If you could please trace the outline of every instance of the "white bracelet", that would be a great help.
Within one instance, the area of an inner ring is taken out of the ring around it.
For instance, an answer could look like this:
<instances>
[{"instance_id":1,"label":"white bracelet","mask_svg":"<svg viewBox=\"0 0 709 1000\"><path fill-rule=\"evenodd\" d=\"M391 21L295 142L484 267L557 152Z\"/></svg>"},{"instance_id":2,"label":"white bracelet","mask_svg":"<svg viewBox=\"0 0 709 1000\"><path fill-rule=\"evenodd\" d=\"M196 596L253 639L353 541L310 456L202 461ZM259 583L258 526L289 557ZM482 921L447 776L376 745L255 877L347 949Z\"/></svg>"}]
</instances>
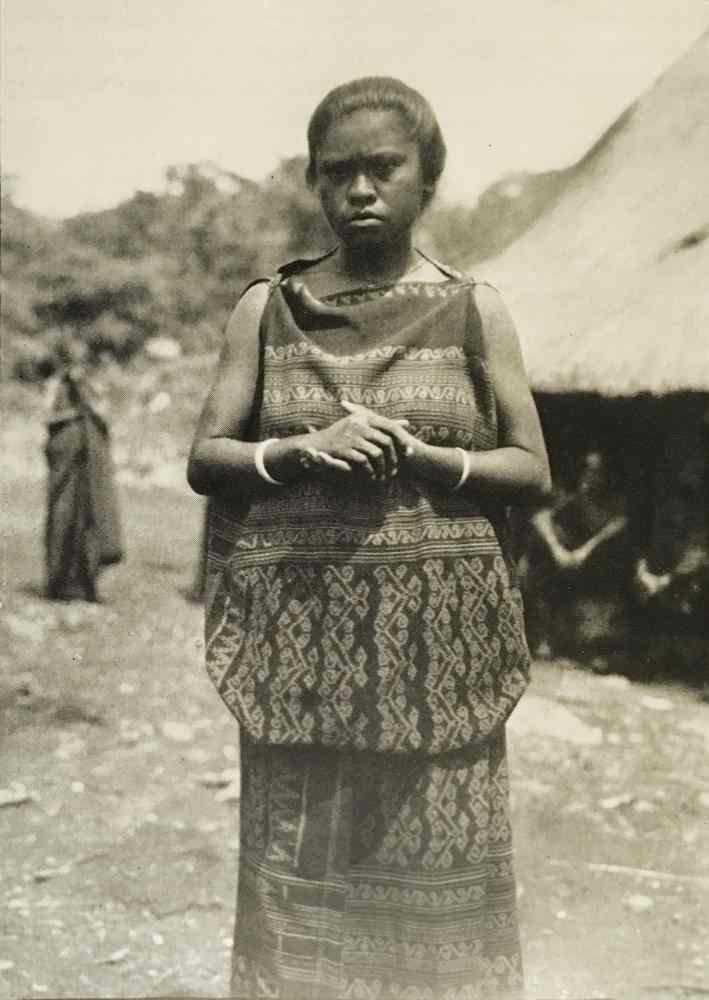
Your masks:
<instances>
[{"instance_id":1,"label":"white bracelet","mask_svg":"<svg viewBox=\"0 0 709 1000\"><path fill-rule=\"evenodd\" d=\"M455 450L460 454L462 462L462 470L460 478L457 483L453 488L452 492L456 492L461 489L470 476L471 466L471 462L469 452L460 447L456 447Z\"/></svg>"},{"instance_id":2,"label":"white bracelet","mask_svg":"<svg viewBox=\"0 0 709 1000\"><path fill-rule=\"evenodd\" d=\"M257 471L260 477L267 482L273 485L280 486L287 485L283 482L277 480L271 476L265 468L264 459L265 450L269 444L275 443L278 439L272 438L259 442L254 453L254 463Z\"/></svg>"}]
</instances>

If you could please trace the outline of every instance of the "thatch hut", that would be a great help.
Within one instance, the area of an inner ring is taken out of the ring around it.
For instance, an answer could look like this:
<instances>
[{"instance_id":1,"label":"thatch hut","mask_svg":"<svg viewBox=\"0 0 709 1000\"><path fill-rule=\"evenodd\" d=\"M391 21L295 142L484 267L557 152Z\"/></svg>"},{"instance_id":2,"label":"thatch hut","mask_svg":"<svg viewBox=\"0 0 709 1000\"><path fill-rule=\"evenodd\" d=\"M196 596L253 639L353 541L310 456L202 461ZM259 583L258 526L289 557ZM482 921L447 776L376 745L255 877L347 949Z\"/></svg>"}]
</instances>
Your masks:
<instances>
[{"instance_id":1,"label":"thatch hut","mask_svg":"<svg viewBox=\"0 0 709 1000\"><path fill-rule=\"evenodd\" d=\"M501 287L519 325L529 374L536 388L557 392L584 390L627 396L642 391L709 390L709 32L639 100L628 108L577 166L559 202L505 252L475 269Z\"/></svg>"},{"instance_id":2,"label":"thatch hut","mask_svg":"<svg viewBox=\"0 0 709 1000\"><path fill-rule=\"evenodd\" d=\"M588 452L604 454L627 503L629 531L626 537L635 573L634 588L648 586L655 617L670 605L689 621L706 600L696 574L707 576L707 528L706 417L709 412L709 32L617 120L574 169L558 202L503 254L474 268L477 277L486 277L500 288L517 322L530 378L537 394L557 477L570 490ZM688 602L688 590L701 596Z\"/></svg>"}]
</instances>

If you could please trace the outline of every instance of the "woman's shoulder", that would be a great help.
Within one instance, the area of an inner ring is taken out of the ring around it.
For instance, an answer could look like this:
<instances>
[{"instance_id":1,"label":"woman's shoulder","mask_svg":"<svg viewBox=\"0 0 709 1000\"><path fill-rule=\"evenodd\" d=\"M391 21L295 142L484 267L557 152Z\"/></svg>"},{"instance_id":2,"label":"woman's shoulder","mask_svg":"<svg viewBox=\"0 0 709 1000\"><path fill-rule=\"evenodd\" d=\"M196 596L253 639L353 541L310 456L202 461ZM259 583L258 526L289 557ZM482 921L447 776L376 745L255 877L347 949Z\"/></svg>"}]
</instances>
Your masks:
<instances>
[{"instance_id":1,"label":"woman's shoulder","mask_svg":"<svg viewBox=\"0 0 709 1000\"><path fill-rule=\"evenodd\" d=\"M238 323L253 317L260 317L271 293L272 285L272 279L266 278L258 278L251 281L241 292L231 317L230 323Z\"/></svg>"},{"instance_id":2,"label":"woman's shoulder","mask_svg":"<svg viewBox=\"0 0 709 1000\"><path fill-rule=\"evenodd\" d=\"M472 293L477 309L482 319L493 319L500 314L505 312L506 308L501 294L498 288L487 280L471 278L470 282Z\"/></svg>"},{"instance_id":3,"label":"woman's shoulder","mask_svg":"<svg viewBox=\"0 0 709 1000\"><path fill-rule=\"evenodd\" d=\"M486 280L472 282L471 294L473 321L471 325L475 332L475 341L488 361L496 360L501 363L521 362L521 350L516 325L500 291Z\"/></svg>"},{"instance_id":4,"label":"woman's shoulder","mask_svg":"<svg viewBox=\"0 0 709 1000\"><path fill-rule=\"evenodd\" d=\"M469 285L474 284L474 279L457 267L417 248L417 252L422 259L420 267L416 269L422 280L429 278L440 281L454 281Z\"/></svg>"},{"instance_id":5,"label":"woman's shoulder","mask_svg":"<svg viewBox=\"0 0 709 1000\"><path fill-rule=\"evenodd\" d=\"M337 250L337 245L322 253L312 257L297 258L282 265L278 268L276 274L270 279L272 283L278 284L289 278L304 274L320 265L334 255Z\"/></svg>"},{"instance_id":6,"label":"woman's shoulder","mask_svg":"<svg viewBox=\"0 0 709 1000\"><path fill-rule=\"evenodd\" d=\"M401 280L415 282L443 282L453 280L471 286L476 284L475 279L455 266L442 261L417 247L415 252L420 259ZM323 253L311 258L298 258L281 265L274 276L268 279L272 285L277 285L292 277L306 277L309 272L323 272L322 265L327 263L334 255L339 247L335 246Z\"/></svg>"},{"instance_id":7,"label":"woman's shoulder","mask_svg":"<svg viewBox=\"0 0 709 1000\"><path fill-rule=\"evenodd\" d=\"M291 278L306 273L312 267L328 257L335 251L330 251L315 258L299 258L280 266L275 273L254 278L241 290L227 327L227 337L239 341L243 339L245 329L252 331L257 330L274 292Z\"/></svg>"},{"instance_id":8,"label":"woman's shoulder","mask_svg":"<svg viewBox=\"0 0 709 1000\"><path fill-rule=\"evenodd\" d=\"M280 265L274 273L259 276L251 280L240 292L235 311L241 314L254 309L261 312L274 291L284 284L291 278L304 274L330 256L335 250L331 250L314 258L298 258Z\"/></svg>"},{"instance_id":9,"label":"woman's shoulder","mask_svg":"<svg viewBox=\"0 0 709 1000\"><path fill-rule=\"evenodd\" d=\"M421 280L426 280L433 274L437 273L440 281L457 283L469 289L471 297L478 303L481 313L485 313L490 309L500 308L503 304L501 295L496 285L485 278L478 278L474 274L464 271L458 266L442 260L419 249L417 251L423 260L426 270L412 276Z\"/></svg>"}]
</instances>

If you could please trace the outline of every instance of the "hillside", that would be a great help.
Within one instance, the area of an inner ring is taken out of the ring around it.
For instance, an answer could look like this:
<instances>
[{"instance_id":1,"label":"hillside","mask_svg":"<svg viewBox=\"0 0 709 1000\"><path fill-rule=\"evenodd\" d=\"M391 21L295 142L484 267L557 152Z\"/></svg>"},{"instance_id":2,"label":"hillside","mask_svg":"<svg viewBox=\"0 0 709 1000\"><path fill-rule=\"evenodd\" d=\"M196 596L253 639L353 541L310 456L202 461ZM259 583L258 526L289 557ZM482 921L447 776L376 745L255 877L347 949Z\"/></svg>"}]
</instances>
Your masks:
<instances>
[{"instance_id":1,"label":"hillside","mask_svg":"<svg viewBox=\"0 0 709 1000\"><path fill-rule=\"evenodd\" d=\"M106 353L122 362L133 356L147 339L157 335L172 337L187 354L212 350L218 344L228 315L241 288L256 274L269 272L283 259L301 252L309 239L327 240L314 199L300 181L300 161L287 161L261 186L207 164L168 169L164 194L137 192L131 199L105 212L84 214L51 226L14 205L10 197L3 200L4 341L6 373L32 378L42 375L58 340L69 331L88 341L95 355Z\"/></svg>"},{"instance_id":2,"label":"hillside","mask_svg":"<svg viewBox=\"0 0 709 1000\"><path fill-rule=\"evenodd\" d=\"M3 200L3 318L5 372L34 380L48 370L57 341L68 331L87 339L95 354L105 353L123 362L133 356L147 339L158 335L172 337L188 355L213 350L219 342L227 317L241 288L255 276L271 273L283 261L327 248L333 242L313 194L305 187L303 158L284 161L261 185L208 163L168 168L164 193L140 192L112 209L75 216L60 223L47 223L15 205L10 197ZM561 170L538 175L515 173L488 188L473 207L436 202L422 220L418 243L430 252L454 264L496 253L518 237L563 189L570 172Z\"/></svg>"},{"instance_id":3,"label":"hillside","mask_svg":"<svg viewBox=\"0 0 709 1000\"><path fill-rule=\"evenodd\" d=\"M709 37L708 33L620 117L590 152L577 164L557 201L506 251L472 270L499 285L518 322L530 376L536 388L552 390L597 390L610 395L631 395L640 390L660 392L678 388L709 389L709 185L706 180L709 155Z\"/></svg>"},{"instance_id":4,"label":"hillside","mask_svg":"<svg viewBox=\"0 0 709 1000\"><path fill-rule=\"evenodd\" d=\"M458 204L437 203L424 217L421 228L422 243L437 257L460 267L471 266L501 252L521 236L541 215L555 204L570 180L576 167L572 167L538 173L524 172L509 173L483 191L472 208Z\"/></svg>"}]
</instances>

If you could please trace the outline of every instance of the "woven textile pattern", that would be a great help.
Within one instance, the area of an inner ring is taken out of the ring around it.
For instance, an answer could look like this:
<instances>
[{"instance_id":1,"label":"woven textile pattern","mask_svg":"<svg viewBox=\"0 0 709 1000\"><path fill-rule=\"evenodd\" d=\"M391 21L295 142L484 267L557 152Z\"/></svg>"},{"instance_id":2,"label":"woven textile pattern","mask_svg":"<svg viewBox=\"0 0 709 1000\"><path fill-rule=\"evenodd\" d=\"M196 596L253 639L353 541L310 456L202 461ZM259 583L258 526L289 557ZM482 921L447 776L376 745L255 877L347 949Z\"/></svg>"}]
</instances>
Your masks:
<instances>
[{"instance_id":1,"label":"woven textile pattern","mask_svg":"<svg viewBox=\"0 0 709 1000\"><path fill-rule=\"evenodd\" d=\"M241 852L237 911L239 915L233 958L231 993L235 998L298 1000L507 1000L521 996L522 977L508 808L508 779L502 734L497 734L484 745L440 757L380 755L242 744L243 774Z\"/></svg>"},{"instance_id":2,"label":"woven textile pattern","mask_svg":"<svg viewBox=\"0 0 709 1000\"><path fill-rule=\"evenodd\" d=\"M334 475L329 479L303 479L284 489L264 487L263 495L239 513L225 505L215 511L211 526L207 626L207 668L221 696L253 741L272 744L314 744L371 751L440 753L462 747L487 736L506 719L528 682L528 657L520 597L506 543L504 511L401 475L389 484L355 485ZM255 439L301 433L309 426L327 426L343 415L341 399L361 403L392 418L406 418L417 437L436 444L488 450L498 443L495 402L482 351L483 337L469 282L453 280L439 284L408 284L320 300L317 312L286 282L273 289L262 323L263 377Z\"/></svg>"}]
</instances>

